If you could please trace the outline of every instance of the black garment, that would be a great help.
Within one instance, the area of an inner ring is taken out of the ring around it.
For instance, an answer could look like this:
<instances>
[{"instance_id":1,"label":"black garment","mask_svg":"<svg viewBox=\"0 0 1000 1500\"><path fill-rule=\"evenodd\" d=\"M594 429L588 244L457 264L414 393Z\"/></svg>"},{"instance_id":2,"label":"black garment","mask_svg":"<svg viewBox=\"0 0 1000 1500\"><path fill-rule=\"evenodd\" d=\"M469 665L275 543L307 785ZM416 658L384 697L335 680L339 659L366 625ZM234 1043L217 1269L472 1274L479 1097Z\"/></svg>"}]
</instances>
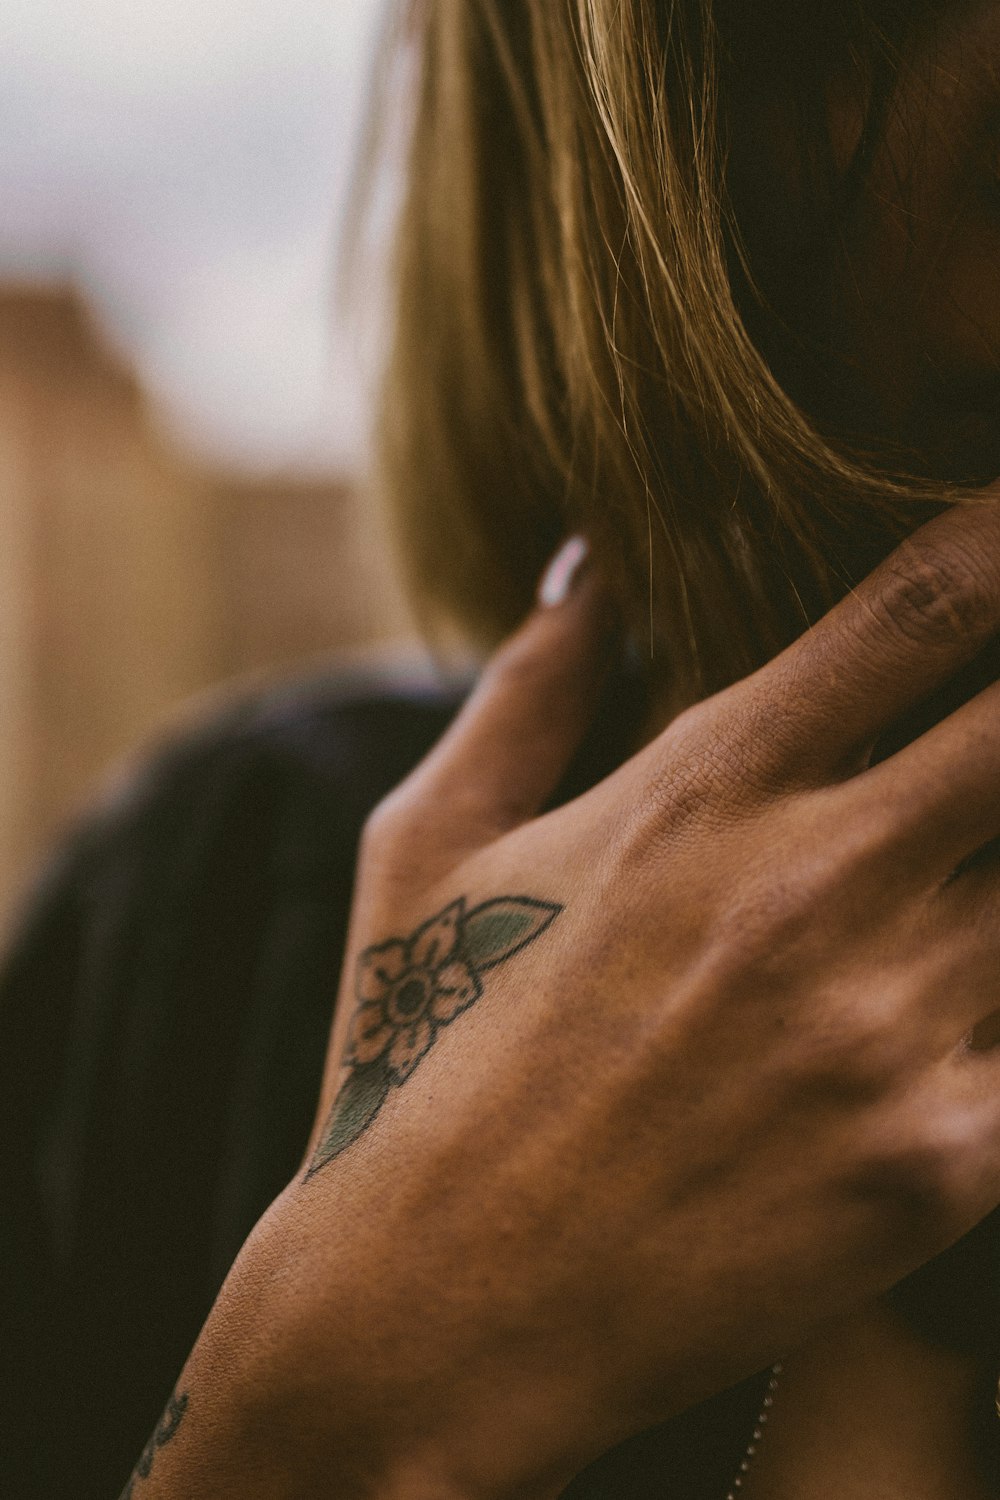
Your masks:
<instances>
[{"instance_id":1,"label":"black garment","mask_svg":"<svg viewBox=\"0 0 1000 1500\"><path fill-rule=\"evenodd\" d=\"M358 833L367 811L412 765L442 729L454 704L422 695L379 696L334 678L286 687L238 707L160 752L69 844L48 871L24 918L0 990L0 1155L2 1353L13 1389L0 1400L0 1496L107 1500L118 1493L156 1420L231 1262L253 1223L294 1174L311 1125L341 960Z\"/></svg>"},{"instance_id":2,"label":"black garment","mask_svg":"<svg viewBox=\"0 0 1000 1500\"><path fill-rule=\"evenodd\" d=\"M243 1238L299 1165L312 1119L341 961L358 834L367 812L434 742L458 699L417 689L391 691L332 675L282 687L234 707L160 751L75 833L49 867L21 920L0 987L0 1492L5 1500L111 1500L123 1484L159 1413ZM758 1379L611 1454L573 1483L574 1499L721 1500L760 1402ZM574 774L583 785L618 753L608 743L586 752ZM620 696L606 720L628 728L629 706Z\"/></svg>"}]
</instances>

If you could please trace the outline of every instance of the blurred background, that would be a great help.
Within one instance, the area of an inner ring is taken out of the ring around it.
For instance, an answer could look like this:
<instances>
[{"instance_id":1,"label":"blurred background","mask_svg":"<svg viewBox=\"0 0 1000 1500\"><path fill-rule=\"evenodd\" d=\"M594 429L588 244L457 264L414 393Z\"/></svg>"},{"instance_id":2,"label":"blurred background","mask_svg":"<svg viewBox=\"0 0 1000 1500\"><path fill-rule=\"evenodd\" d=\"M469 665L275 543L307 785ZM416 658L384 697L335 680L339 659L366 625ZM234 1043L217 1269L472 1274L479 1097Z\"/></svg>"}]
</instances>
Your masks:
<instances>
[{"instance_id":1,"label":"blurred background","mask_svg":"<svg viewBox=\"0 0 1000 1500\"><path fill-rule=\"evenodd\" d=\"M362 486L376 332L337 319L333 297L335 258L385 0L173 0L5 0L0 15L0 924L53 840L121 759L215 699L343 651L412 649L412 631L388 565L383 537ZM362 264L356 300L379 302L376 267L367 300Z\"/></svg>"}]
</instances>

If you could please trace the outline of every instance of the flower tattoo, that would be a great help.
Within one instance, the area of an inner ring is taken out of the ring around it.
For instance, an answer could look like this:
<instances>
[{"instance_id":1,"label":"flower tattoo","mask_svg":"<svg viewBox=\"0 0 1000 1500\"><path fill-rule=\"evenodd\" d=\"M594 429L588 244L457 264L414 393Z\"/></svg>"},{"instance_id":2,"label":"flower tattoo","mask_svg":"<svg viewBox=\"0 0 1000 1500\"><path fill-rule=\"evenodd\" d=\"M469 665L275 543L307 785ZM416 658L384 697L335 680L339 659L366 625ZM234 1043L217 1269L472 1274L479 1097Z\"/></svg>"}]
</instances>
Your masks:
<instances>
[{"instance_id":1,"label":"flower tattoo","mask_svg":"<svg viewBox=\"0 0 1000 1500\"><path fill-rule=\"evenodd\" d=\"M447 1024L482 995L482 982L458 948L459 925L463 915L463 901L457 901L419 928L409 941L394 939L366 950L359 960L357 980L358 1004L344 1061L350 1066L371 1064L384 1057L390 1082L398 1085L404 1082L433 1043L436 1030Z\"/></svg>"},{"instance_id":2,"label":"flower tattoo","mask_svg":"<svg viewBox=\"0 0 1000 1500\"><path fill-rule=\"evenodd\" d=\"M355 982L356 1008L341 1065L348 1073L336 1096L318 1146L306 1174L308 1178L350 1146L371 1125L391 1089L403 1085L434 1044L439 1032L480 999L484 991L483 975L515 955L544 932L563 908L558 904L521 896L496 897L469 910L461 897L422 924L406 939L394 937L365 949L358 959Z\"/></svg>"}]
</instances>

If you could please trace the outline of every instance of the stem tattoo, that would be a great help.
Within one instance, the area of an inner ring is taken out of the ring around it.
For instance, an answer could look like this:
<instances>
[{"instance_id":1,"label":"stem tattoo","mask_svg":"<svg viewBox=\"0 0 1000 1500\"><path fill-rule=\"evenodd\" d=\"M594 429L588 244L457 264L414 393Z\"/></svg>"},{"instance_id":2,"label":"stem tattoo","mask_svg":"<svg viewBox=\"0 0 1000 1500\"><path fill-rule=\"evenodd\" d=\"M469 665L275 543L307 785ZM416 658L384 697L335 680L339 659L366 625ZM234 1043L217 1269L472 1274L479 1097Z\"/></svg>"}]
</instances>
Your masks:
<instances>
[{"instance_id":1,"label":"stem tattoo","mask_svg":"<svg viewBox=\"0 0 1000 1500\"><path fill-rule=\"evenodd\" d=\"M363 950L358 959L355 982L356 1006L342 1062L345 1073L306 1175L307 1179L347 1149L375 1120L391 1089L401 1087L431 1049L440 1031L482 998L485 974L520 952L544 932L563 909L561 905L524 896L502 896L468 909L463 896L418 927L408 938L392 938Z\"/></svg>"},{"instance_id":2,"label":"stem tattoo","mask_svg":"<svg viewBox=\"0 0 1000 1500\"><path fill-rule=\"evenodd\" d=\"M175 1437L187 1410L189 1398L187 1393L172 1396L165 1411L137 1463L132 1475L119 1500L131 1500L136 1490L139 1480L148 1478L153 1467L156 1452L170 1442Z\"/></svg>"}]
</instances>

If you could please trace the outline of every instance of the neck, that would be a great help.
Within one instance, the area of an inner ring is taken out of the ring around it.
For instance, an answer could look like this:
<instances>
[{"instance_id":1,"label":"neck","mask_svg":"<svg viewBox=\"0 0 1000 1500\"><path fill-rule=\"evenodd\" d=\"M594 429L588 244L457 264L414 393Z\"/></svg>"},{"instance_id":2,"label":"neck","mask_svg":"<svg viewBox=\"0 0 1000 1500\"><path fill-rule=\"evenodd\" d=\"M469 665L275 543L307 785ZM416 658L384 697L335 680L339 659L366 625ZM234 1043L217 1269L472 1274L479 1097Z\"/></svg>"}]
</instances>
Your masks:
<instances>
[{"instance_id":1,"label":"neck","mask_svg":"<svg viewBox=\"0 0 1000 1500\"><path fill-rule=\"evenodd\" d=\"M743 1491L746 1500L884 1500L989 1500L993 1492L985 1473L985 1457L976 1452L976 1415L984 1400L984 1372L969 1358L927 1343L892 1312L877 1304L823 1331L787 1361L769 1427Z\"/></svg>"}]
</instances>

